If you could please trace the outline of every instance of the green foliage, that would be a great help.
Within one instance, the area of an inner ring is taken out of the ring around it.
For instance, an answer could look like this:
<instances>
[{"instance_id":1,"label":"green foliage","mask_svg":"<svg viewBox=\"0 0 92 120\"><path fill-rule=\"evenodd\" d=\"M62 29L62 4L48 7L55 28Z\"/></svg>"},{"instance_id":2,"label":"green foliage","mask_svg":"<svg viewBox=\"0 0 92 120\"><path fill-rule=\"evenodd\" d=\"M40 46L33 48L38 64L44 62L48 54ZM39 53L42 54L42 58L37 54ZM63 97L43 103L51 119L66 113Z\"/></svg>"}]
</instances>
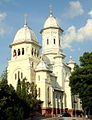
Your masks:
<instances>
[{"instance_id":1,"label":"green foliage","mask_svg":"<svg viewBox=\"0 0 92 120\"><path fill-rule=\"evenodd\" d=\"M20 79L18 79L17 88L16 87L17 91L17 95L20 96L21 96L21 83Z\"/></svg>"},{"instance_id":2,"label":"green foliage","mask_svg":"<svg viewBox=\"0 0 92 120\"><path fill-rule=\"evenodd\" d=\"M7 80L7 68L5 68L5 69L1 75L0 78L0 80Z\"/></svg>"},{"instance_id":3,"label":"green foliage","mask_svg":"<svg viewBox=\"0 0 92 120\"><path fill-rule=\"evenodd\" d=\"M75 66L74 70L71 75L70 78L70 84L71 90L73 95L77 95L78 94L82 102L82 104L83 108L87 107L92 108L92 91L91 93L92 89L92 51L91 53L87 53L87 52L83 54L84 55L80 57L80 66L76 65L78 66Z\"/></svg>"},{"instance_id":4,"label":"green foliage","mask_svg":"<svg viewBox=\"0 0 92 120\"><path fill-rule=\"evenodd\" d=\"M37 91L36 86L33 82L31 83L27 82L26 78L24 78L20 83L20 80L18 80L17 89L17 93L20 98L25 101L26 105L27 103L30 109L30 111L38 110L37 109L40 104L41 106L41 101L39 100L37 100Z\"/></svg>"},{"instance_id":5,"label":"green foliage","mask_svg":"<svg viewBox=\"0 0 92 120\"><path fill-rule=\"evenodd\" d=\"M0 78L0 120L23 120L25 118L29 117L31 111L32 113L34 110L38 110L36 109L41 105L41 101L39 100L37 100L37 93L36 86L33 82L31 83L27 82L26 78L24 78L21 82L20 79L18 81L16 91L14 89L12 85L8 85L7 78L7 68L3 73Z\"/></svg>"},{"instance_id":6,"label":"green foliage","mask_svg":"<svg viewBox=\"0 0 92 120\"><path fill-rule=\"evenodd\" d=\"M1 81L0 82L0 120L23 120L24 115L23 117L24 112L22 107L21 102L16 93L13 87L11 86L13 85L8 85L6 81L7 80L3 80Z\"/></svg>"},{"instance_id":7,"label":"green foliage","mask_svg":"<svg viewBox=\"0 0 92 120\"><path fill-rule=\"evenodd\" d=\"M80 66L85 67L83 66L92 65L92 52L88 53L90 52L86 52L83 54L84 55L80 57Z\"/></svg>"}]
</instances>

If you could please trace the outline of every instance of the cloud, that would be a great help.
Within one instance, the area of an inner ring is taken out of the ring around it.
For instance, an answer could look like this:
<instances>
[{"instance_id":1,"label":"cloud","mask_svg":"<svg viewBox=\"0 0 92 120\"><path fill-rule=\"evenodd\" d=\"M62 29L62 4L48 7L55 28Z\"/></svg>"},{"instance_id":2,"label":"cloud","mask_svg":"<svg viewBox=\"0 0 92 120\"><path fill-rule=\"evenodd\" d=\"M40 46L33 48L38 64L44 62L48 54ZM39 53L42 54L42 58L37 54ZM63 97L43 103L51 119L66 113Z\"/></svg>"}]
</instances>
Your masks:
<instances>
[{"instance_id":1,"label":"cloud","mask_svg":"<svg viewBox=\"0 0 92 120\"><path fill-rule=\"evenodd\" d=\"M4 19L6 19L4 18L8 15L5 13L0 13L0 21Z\"/></svg>"},{"instance_id":2,"label":"cloud","mask_svg":"<svg viewBox=\"0 0 92 120\"><path fill-rule=\"evenodd\" d=\"M6 24L2 22L0 22L0 36L2 37L6 36L4 35L8 33L9 35L9 33L11 29L12 28L8 28L10 27Z\"/></svg>"},{"instance_id":3,"label":"cloud","mask_svg":"<svg viewBox=\"0 0 92 120\"><path fill-rule=\"evenodd\" d=\"M8 33L8 35L11 30L11 27L8 26L5 22L5 21L7 14L5 13L0 13L0 36L3 37L4 37L4 35Z\"/></svg>"},{"instance_id":4,"label":"cloud","mask_svg":"<svg viewBox=\"0 0 92 120\"><path fill-rule=\"evenodd\" d=\"M84 12L84 11L80 2L78 1L73 1L69 2L69 7L67 9L65 14L63 15L70 18L74 18L75 17L83 14Z\"/></svg>"},{"instance_id":5,"label":"cloud","mask_svg":"<svg viewBox=\"0 0 92 120\"><path fill-rule=\"evenodd\" d=\"M91 11L90 10L88 14L92 19L92 10Z\"/></svg>"},{"instance_id":6,"label":"cloud","mask_svg":"<svg viewBox=\"0 0 92 120\"><path fill-rule=\"evenodd\" d=\"M70 26L66 31L63 36L63 48L71 48L71 46L72 48L71 43L75 41L78 42L82 42L86 40L92 40L92 19L89 19L87 20L85 25L78 29L74 26Z\"/></svg>"},{"instance_id":7,"label":"cloud","mask_svg":"<svg viewBox=\"0 0 92 120\"><path fill-rule=\"evenodd\" d=\"M13 1L14 0L0 0L0 6L4 5Z\"/></svg>"}]
</instances>

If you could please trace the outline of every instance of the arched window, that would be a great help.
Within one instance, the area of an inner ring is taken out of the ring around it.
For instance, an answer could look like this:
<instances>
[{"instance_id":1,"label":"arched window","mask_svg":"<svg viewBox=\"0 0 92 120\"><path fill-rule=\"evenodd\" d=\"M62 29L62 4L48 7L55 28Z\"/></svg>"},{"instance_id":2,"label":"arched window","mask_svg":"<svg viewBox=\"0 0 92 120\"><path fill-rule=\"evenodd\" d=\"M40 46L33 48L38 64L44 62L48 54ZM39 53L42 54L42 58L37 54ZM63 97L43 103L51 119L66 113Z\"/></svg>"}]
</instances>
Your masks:
<instances>
[{"instance_id":1,"label":"arched window","mask_svg":"<svg viewBox=\"0 0 92 120\"><path fill-rule=\"evenodd\" d=\"M41 91L39 87L38 89L38 95L40 98L40 96Z\"/></svg>"},{"instance_id":2,"label":"arched window","mask_svg":"<svg viewBox=\"0 0 92 120\"><path fill-rule=\"evenodd\" d=\"M39 55L39 49L37 52L37 58Z\"/></svg>"},{"instance_id":3,"label":"arched window","mask_svg":"<svg viewBox=\"0 0 92 120\"><path fill-rule=\"evenodd\" d=\"M22 55L24 55L24 48L22 48Z\"/></svg>"},{"instance_id":4,"label":"arched window","mask_svg":"<svg viewBox=\"0 0 92 120\"><path fill-rule=\"evenodd\" d=\"M17 78L17 74L15 72L15 81Z\"/></svg>"},{"instance_id":5,"label":"arched window","mask_svg":"<svg viewBox=\"0 0 92 120\"><path fill-rule=\"evenodd\" d=\"M48 103L49 101L49 86L47 89L48 99Z\"/></svg>"},{"instance_id":6,"label":"arched window","mask_svg":"<svg viewBox=\"0 0 92 120\"><path fill-rule=\"evenodd\" d=\"M56 41L54 40L56 39L53 39L54 45Z\"/></svg>"},{"instance_id":7,"label":"arched window","mask_svg":"<svg viewBox=\"0 0 92 120\"><path fill-rule=\"evenodd\" d=\"M23 73L21 71L21 79L23 79Z\"/></svg>"},{"instance_id":8,"label":"arched window","mask_svg":"<svg viewBox=\"0 0 92 120\"><path fill-rule=\"evenodd\" d=\"M18 81L20 78L20 71L18 71Z\"/></svg>"},{"instance_id":9,"label":"arched window","mask_svg":"<svg viewBox=\"0 0 92 120\"><path fill-rule=\"evenodd\" d=\"M32 66L33 68L34 64L32 61Z\"/></svg>"},{"instance_id":10,"label":"arched window","mask_svg":"<svg viewBox=\"0 0 92 120\"><path fill-rule=\"evenodd\" d=\"M34 55L35 57L36 55L36 50L35 48Z\"/></svg>"},{"instance_id":11,"label":"arched window","mask_svg":"<svg viewBox=\"0 0 92 120\"><path fill-rule=\"evenodd\" d=\"M20 54L20 49L18 49L18 57Z\"/></svg>"},{"instance_id":12,"label":"arched window","mask_svg":"<svg viewBox=\"0 0 92 120\"><path fill-rule=\"evenodd\" d=\"M33 57L33 47L31 52L32 54Z\"/></svg>"},{"instance_id":13,"label":"arched window","mask_svg":"<svg viewBox=\"0 0 92 120\"><path fill-rule=\"evenodd\" d=\"M17 56L16 55L16 50L14 50L13 53L13 57Z\"/></svg>"},{"instance_id":14,"label":"arched window","mask_svg":"<svg viewBox=\"0 0 92 120\"><path fill-rule=\"evenodd\" d=\"M47 39L47 44L49 44L49 39Z\"/></svg>"},{"instance_id":15,"label":"arched window","mask_svg":"<svg viewBox=\"0 0 92 120\"><path fill-rule=\"evenodd\" d=\"M59 40L59 46L60 44L60 38Z\"/></svg>"},{"instance_id":16,"label":"arched window","mask_svg":"<svg viewBox=\"0 0 92 120\"><path fill-rule=\"evenodd\" d=\"M38 75L38 79L40 82L40 75Z\"/></svg>"}]
</instances>

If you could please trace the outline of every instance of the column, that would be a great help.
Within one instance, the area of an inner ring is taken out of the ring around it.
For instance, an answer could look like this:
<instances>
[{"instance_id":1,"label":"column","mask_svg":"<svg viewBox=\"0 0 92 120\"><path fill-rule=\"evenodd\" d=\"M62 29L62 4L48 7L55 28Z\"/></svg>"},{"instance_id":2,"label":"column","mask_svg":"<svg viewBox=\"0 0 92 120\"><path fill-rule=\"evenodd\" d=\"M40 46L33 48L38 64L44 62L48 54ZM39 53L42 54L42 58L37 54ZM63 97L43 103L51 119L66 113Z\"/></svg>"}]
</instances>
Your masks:
<instances>
[{"instance_id":1,"label":"column","mask_svg":"<svg viewBox=\"0 0 92 120\"><path fill-rule=\"evenodd\" d=\"M56 110L56 114L58 114L58 100L59 99L55 98Z\"/></svg>"},{"instance_id":2,"label":"column","mask_svg":"<svg viewBox=\"0 0 92 120\"><path fill-rule=\"evenodd\" d=\"M54 109L55 105L53 103L53 98L54 100L53 95L53 89L54 88L50 87L51 93L51 106L52 110L51 114L53 118L54 116Z\"/></svg>"},{"instance_id":3,"label":"column","mask_svg":"<svg viewBox=\"0 0 92 120\"><path fill-rule=\"evenodd\" d=\"M61 108L62 107L61 104L61 99L59 99L59 105L60 115L62 113Z\"/></svg>"}]
</instances>

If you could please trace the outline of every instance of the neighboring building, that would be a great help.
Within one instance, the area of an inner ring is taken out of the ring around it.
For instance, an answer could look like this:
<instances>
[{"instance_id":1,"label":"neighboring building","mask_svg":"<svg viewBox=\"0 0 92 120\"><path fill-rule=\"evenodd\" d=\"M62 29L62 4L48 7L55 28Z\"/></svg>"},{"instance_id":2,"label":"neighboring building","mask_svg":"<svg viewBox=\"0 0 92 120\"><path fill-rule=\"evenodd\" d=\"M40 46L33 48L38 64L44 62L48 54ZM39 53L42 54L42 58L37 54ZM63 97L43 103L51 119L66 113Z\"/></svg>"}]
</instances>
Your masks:
<instances>
[{"instance_id":1,"label":"neighboring building","mask_svg":"<svg viewBox=\"0 0 92 120\"><path fill-rule=\"evenodd\" d=\"M59 25L56 19L52 14L52 10L50 10L50 15L46 20L42 29L41 28L42 40L42 53L43 54L39 55L39 51L41 47L39 44L36 36L32 30L27 24L26 19L23 27L19 29L15 36L13 43L10 45L11 51L11 59L8 64L8 81L9 85L11 83L15 88L16 90L16 87L18 79L22 80L22 79L26 77L29 82L33 82L38 85L37 86L38 95L38 99L40 99L43 101L42 108L42 114L50 113L52 115L61 113L64 108L65 110L66 106L71 112L72 110L72 102L71 91L69 85L69 77L74 66L74 63L71 57L69 62L67 65L64 61L65 56L63 52L62 47L63 46L61 43L62 39L62 35L63 31Z\"/></svg>"}]
</instances>

